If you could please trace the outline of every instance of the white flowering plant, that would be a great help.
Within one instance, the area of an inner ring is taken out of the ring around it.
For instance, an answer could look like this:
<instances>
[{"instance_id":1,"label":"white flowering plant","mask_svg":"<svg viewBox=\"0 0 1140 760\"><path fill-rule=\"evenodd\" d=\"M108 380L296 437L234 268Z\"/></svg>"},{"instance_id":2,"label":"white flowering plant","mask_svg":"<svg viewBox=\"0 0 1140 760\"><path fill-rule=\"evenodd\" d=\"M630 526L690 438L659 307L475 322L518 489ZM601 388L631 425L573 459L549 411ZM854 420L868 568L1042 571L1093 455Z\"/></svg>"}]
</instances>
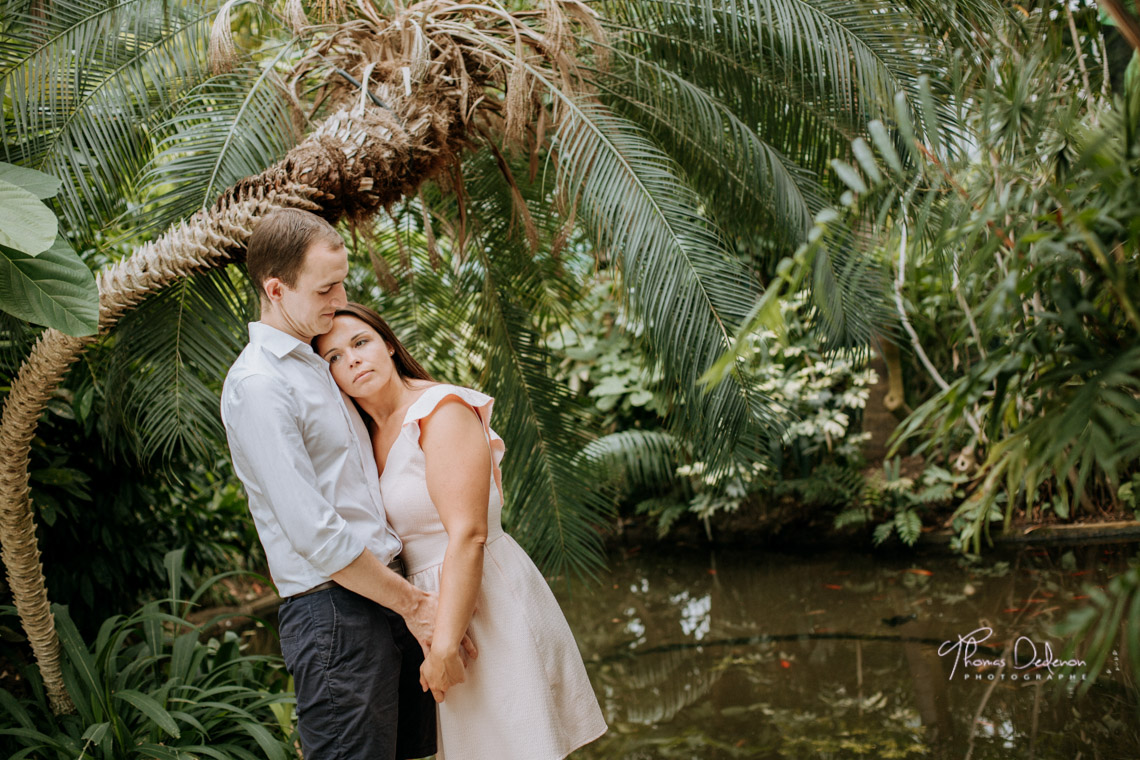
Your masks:
<instances>
[{"instance_id":1,"label":"white flowering plant","mask_svg":"<svg viewBox=\"0 0 1140 760\"><path fill-rule=\"evenodd\" d=\"M859 431L859 423L877 375L863 357L829 352L824 337L813 328L813 315L806 293L798 293L780 302L780 324L754 331L740 355L739 367L753 377L756 389L772 401L786 422L768 461L740 462L730 469L710 470L699 460L679 467L676 474L688 478L694 494L688 508L704 520L720 510L734 511L757 494L783 490L780 485L790 480L800 481L816 472L848 472L862 464L861 445L869 436Z\"/></svg>"}]
</instances>

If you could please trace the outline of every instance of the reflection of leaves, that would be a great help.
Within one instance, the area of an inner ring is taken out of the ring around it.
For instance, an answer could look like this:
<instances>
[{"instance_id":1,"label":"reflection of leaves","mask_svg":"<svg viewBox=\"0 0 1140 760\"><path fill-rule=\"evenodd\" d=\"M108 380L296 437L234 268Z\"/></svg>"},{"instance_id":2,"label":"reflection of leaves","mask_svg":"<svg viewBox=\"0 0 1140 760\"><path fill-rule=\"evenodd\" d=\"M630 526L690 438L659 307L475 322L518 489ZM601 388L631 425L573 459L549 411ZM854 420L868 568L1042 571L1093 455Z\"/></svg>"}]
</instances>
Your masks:
<instances>
[{"instance_id":1,"label":"reflection of leaves","mask_svg":"<svg viewBox=\"0 0 1140 760\"><path fill-rule=\"evenodd\" d=\"M930 748L924 742L920 717L914 709L901 708L893 697L883 692L876 692L866 696L851 696L841 687L832 693L821 691L818 698L824 710L819 713L781 706L767 706L764 711L766 718L779 728L781 736L781 757L853 757L905 758L927 756Z\"/></svg>"},{"instance_id":2,"label":"reflection of leaves","mask_svg":"<svg viewBox=\"0 0 1140 760\"><path fill-rule=\"evenodd\" d=\"M626 700L626 720L633 723L650 725L672 720L680 711L700 700L720 678L724 671L706 667L708 658L690 651L657 652L641 655L616 669L619 679L630 694Z\"/></svg>"},{"instance_id":3,"label":"reflection of leaves","mask_svg":"<svg viewBox=\"0 0 1140 760\"><path fill-rule=\"evenodd\" d=\"M1135 565L1126 572L1112 579L1105 591L1094 586L1086 589L1091 598L1089 606L1073 611L1057 630L1059 636L1073 636L1063 659L1072 657L1077 644L1085 641L1089 647L1085 656L1088 662L1087 679L1080 686L1082 693L1087 693L1099 676L1116 662L1110 662L1110 654L1119 657L1122 647L1125 666L1130 665L1134 680L1140 681L1140 565ZM1127 644L1123 647L1117 642L1122 639Z\"/></svg>"}]
</instances>

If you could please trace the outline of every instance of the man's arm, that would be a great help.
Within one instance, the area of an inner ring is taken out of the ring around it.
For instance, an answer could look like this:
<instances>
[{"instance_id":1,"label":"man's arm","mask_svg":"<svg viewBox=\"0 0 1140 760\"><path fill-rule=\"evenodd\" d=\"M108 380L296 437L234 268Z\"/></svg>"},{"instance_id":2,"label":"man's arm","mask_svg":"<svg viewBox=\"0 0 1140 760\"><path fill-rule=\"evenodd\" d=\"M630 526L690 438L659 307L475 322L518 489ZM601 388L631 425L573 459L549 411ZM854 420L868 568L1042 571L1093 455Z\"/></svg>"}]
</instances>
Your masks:
<instances>
[{"instance_id":1,"label":"man's arm","mask_svg":"<svg viewBox=\"0 0 1140 760\"><path fill-rule=\"evenodd\" d=\"M355 559L342 569L331 574L331 578L343 587L372 600L394 611L403 618L409 630L418 640L426 656L432 642L437 606L437 597L412 585L405 579L383 564L371 551L365 550ZM468 651L468 655L472 655L474 650L472 646Z\"/></svg>"}]
</instances>

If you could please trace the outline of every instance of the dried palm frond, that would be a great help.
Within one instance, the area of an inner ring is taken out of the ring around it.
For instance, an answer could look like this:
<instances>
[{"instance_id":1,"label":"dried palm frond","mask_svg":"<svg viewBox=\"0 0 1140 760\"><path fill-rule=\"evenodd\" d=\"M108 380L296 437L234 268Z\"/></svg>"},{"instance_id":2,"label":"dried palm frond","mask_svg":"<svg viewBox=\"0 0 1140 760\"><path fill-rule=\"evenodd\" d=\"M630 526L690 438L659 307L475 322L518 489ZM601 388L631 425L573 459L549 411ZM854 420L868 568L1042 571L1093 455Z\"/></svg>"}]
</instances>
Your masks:
<instances>
[{"instance_id":1,"label":"dried palm frond","mask_svg":"<svg viewBox=\"0 0 1140 760\"><path fill-rule=\"evenodd\" d=\"M456 118L467 130L464 137L472 146L496 141L495 152L520 148L532 154L532 177L539 151L556 130L558 98L543 99L536 94L554 85L570 96L585 91L578 59L589 50L590 37L577 31L600 35L602 30L589 7L576 2L548 2L541 12L509 13L488 5L456 3L449 0L428 0L403 7L398 3L387 18L358 18L341 24L316 40L294 68L291 85L299 99L303 90L317 83L321 108L332 110L368 100L385 106L397 98L414 98L443 120ZM534 239L526 208L519 206L515 212L530 240ZM442 162L453 160L462 144L455 144L439 156ZM440 166L424 167L426 175L436 175Z\"/></svg>"}]
</instances>

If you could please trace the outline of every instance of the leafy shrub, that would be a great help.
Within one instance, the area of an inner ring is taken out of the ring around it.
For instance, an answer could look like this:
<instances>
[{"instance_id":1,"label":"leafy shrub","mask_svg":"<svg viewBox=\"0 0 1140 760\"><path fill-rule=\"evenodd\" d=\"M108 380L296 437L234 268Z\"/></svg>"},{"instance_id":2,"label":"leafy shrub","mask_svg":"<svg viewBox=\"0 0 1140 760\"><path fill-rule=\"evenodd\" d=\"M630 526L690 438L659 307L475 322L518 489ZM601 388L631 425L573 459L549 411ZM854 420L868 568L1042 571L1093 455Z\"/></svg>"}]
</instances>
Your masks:
<instances>
[{"instance_id":1,"label":"leafy shrub","mask_svg":"<svg viewBox=\"0 0 1140 760\"><path fill-rule=\"evenodd\" d=\"M660 417L668 412L669 397L662 389L662 372L651 366L637 345L641 330L630 322L615 298L616 285L612 276L597 277L577 306L569 329L551 335L550 346L564 357L560 363L558 377L576 394L584 395L593 400L593 407L599 417L598 426L602 430L626 429L642 426L650 428L661 427Z\"/></svg>"},{"instance_id":2,"label":"leafy shrub","mask_svg":"<svg viewBox=\"0 0 1140 760\"><path fill-rule=\"evenodd\" d=\"M294 701L280 656L242 654L240 640L234 632L202 642L201 637L217 620L194 627L184 616L220 575L198 588L186 602L180 599L182 551L168 553L165 559L171 599L150 603L128 616L114 615L104 621L92 641L84 641L64 605L52 607L61 644L64 679L77 711L69 715L53 715L36 668L23 668L29 694L18 696L0 689L0 753L13 760L26 758L72 760L79 757L178 760L201 756L217 760L284 759L297 756L290 706ZM3 608L4 615L14 615L12 608Z\"/></svg>"},{"instance_id":3,"label":"leafy shrub","mask_svg":"<svg viewBox=\"0 0 1140 760\"><path fill-rule=\"evenodd\" d=\"M855 473L855 481L861 482L855 467L861 463L860 445L867 437L856 429L876 374L855 356L828 354L826 344L814 328L814 315L805 294L797 294L779 303L780 329L760 329L747 336L745 345L738 349L739 369L749 375L756 387L789 422L776 438L768 457L717 468L701 460L689 460L681 441L664 448L657 441L627 430L600 439L596 448L638 467L653 461L657 488L650 496L635 499L635 511L655 517L661 535L687 513L707 522L715 513L736 511L746 504L797 492L796 483L813 489L828 479L813 477L813 472ZM615 423L644 401L645 411L667 407L667 400L654 391L653 379L629 338L608 337L604 340L580 339L566 340L568 378L594 382L589 392L602 398L606 409L624 411L624 415L610 413ZM812 497L802 500L813 505L845 503L840 486L836 502ZM604 319L618 319L616 309L599 305L592 315L611 314ZM672 466L666 474L661 457L673 456ZM650 484L644 476L634 478L643 490ZM860 488L850 485L851 494L862 493Z\"/></svg>"},{"instance_id":4,"label":"leafy shrub","mask_svg":"<svg viewBox=\"0 0 1140 760\"><path fill-rule=\"evenodd\" d=\"M965 502L957 514L961 545L978 552L994 521L1008 529L1018 510L1033 521L1050 514L1064 520L1123 506L1117 488L1136 474L1140 447L1140 255L1140 122L1130 104L1140 100L1140 77L1130 78L1116 100L1056 84L1076 75L1075 58L1043 56L1040 44L998 31L984 67L964 77L957 95L963 108L962 135L950 142L914 140L912 107L919 104L924 122L938 120L931 82L922 81L920 104L898 98L894 124L870 123L875 149L861 139L852 144L860 168L834 163L840 179L850 188L844 224L864 230L869 259L897 258L896 306L914 353L934 383L901 429L900 439L914 443L916 451L970 450L980 463L978 498ZM938 274L932 289L922 273ZM821 228L841 218L833 213Z\"/></svg>"},{"instance_id":5,"label":"leafy shrub","mask_svg":"<svg viewBox=\"0 0 1140 760\"><path fill-rule=\"evenodd\" d=\"M749 501L796 490L785 486L787 480L819 480L812 473L826 466L838 473L861 462L860 445L868 436L857 431L857 423L876 378L874 372L853 356L827 355L825 342L813 328L813 315L805 294L796 294L780 302L781 323L778 329L761 329L750 335L743 350L741 369L751 375L759 392L765 395L789 422L782 431L770 460L739 463L731 469L709 470L704 462L693 462L678 468L678 475L689 477L694 494L689 503L689 510L704 519L721 510L734 511Z\"/></svg>"},{"instance_id":6,"label":"leafy shrub","mask_svg":"<svg viewBox=\"0 0 1140 760\"><path fill-rule=\"evenodd\" d=\"M781 438L781 456L784 477L802 476L824 463L856 464L861 462L860 446L870 436L856 431L872 385L877 381L876 373L857 357L829 352L825 338L815 329L813 309L809 308L807 294L800 292L780 301L781 322L779 332L770 328L757 331L751 338L753 357L748 369L756 379L759 391L771 399L790 421Z\"/></svg>"},{"instance_id":7,"label":"leafy shrub","mask_svg":"<svg viewBox=\"0 0 1140 760\"><path fill-rule=\"evenodd\" d=\"M179 479L143 469L135 460L103 445L98 428L98 404L91 404L91 395L81 390L68 400L52 400L33 445L30 470L33 504L36 509L45 574L51 596L68 604L72 618L82 632L89 635L109 612L127 612L144 599L164 594L163 556L176 547L184 547L188 574L198 579L226 569L259 569L263 556L240 487L232 476L228 459L221 455L211 468L185 462L178 466Z\"/></svg>"},{"instance_id":8,"label":"leafy shrub","mask_svg":"<svg viewBox=\"0 0 1140 760\"><path fill-rule=\"evenodd\" d=\"M836 516L834 524L837 529L856 524L877 523L871 538L875 545L883 545L893 534L906 546L913 546L921 533L924 515L934 506L948 504L964 495L962 485L968 480L967 476L954 474L936 465L926 465L917 484L914 479L901 475L901 460L897 457L884 462L882 477L867 478L861 491L851 500L850 505Z\"/></svg>"}]
</instances>

